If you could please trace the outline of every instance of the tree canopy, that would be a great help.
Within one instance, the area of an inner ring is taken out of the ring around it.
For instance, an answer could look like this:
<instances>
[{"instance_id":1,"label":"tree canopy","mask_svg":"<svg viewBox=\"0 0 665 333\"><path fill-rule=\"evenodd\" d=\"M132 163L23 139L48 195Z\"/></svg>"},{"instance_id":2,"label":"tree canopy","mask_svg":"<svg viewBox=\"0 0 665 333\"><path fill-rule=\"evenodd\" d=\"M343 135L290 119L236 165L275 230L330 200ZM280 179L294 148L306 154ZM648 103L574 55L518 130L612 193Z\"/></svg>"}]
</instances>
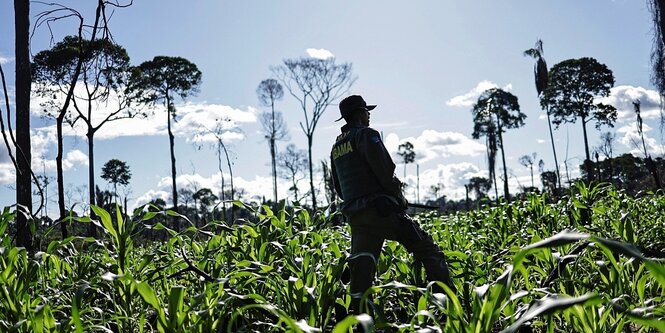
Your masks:
<instances>
[{"instance_id":1,"label":"tree canopy","mask_svg":"<svg viewBox=\"0 0 665 333\"><path fill-rule=\"evenodd\" d=\"M549 75L549 82L541 97L541 106L549 109L554 119L553 123L558 127L561 123L575 123L579 118L582 124L586 156L586 160L590 161L590 156L586 124L594 119L597 130L604 124L612 127L617 118L617 112L614 106L601 103L598 99L609 95L615 81L612 71L605 65L600 63L594 58L585 57L578 59L571 59L563 61L553 66ZM592 174L591 170L587 170L590 178Z\"/></svg>"},{"instance_id":2,"label":"tree canopy","mask_svg":"<svg viewBox=\"0 0 665 333\"><path fill-rule=\"evenodd\" d=\"M578 59L571 59L563 61L553 66L550 72L549 83L542 96L541 103L542 107L549 107L554 118L553 123L558 126L563 123L575 123L579 117L585 122L596 120L596 127L603 125L613 126L613 122L616 121L617 113L614 107L597 101L598 98L608 96L615 82L612 71L605 65L592 58L586 57Z\"/></svg>"},{"instance_id":3,"label":"tree canopy","mask_svg":"<svg viewBox=\"0 0 665 333\"><path fill-rule=\"evenodd\" d=\"M202 74L195 64L186 59L181 57L161 56L156 56L151 60L144 62L138 66L133 68L131 91L143 91L141 102L152 103L168 100L172 101L173 97L187 98L190 94L198 92L201 81Z\"/></svg>"}]
</instances>

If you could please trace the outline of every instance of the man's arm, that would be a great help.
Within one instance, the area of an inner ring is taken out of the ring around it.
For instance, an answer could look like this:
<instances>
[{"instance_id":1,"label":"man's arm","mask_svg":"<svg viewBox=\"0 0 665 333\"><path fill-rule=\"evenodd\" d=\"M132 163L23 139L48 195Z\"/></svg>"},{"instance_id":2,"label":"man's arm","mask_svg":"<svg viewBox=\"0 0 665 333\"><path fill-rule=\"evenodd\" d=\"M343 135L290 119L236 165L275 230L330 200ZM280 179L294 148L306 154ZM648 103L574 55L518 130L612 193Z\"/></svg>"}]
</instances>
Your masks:
<instances>
[{"instance_id":1,"label":"man's arm","mask_svg":"<svg viewBox=\"0 0 665 333\"><path fill-rule=\"evenodd\" d=\"M340 198L344 200L341 189L339 183L337 175L334 161L332 157L332 155L330 159L331 171L332 179L335 190Z\"/></svg>"},{"instance_id":2,"label":"man's arm","mask_svg":"<svg viewBox=\"0 0 665 333\"><path fill-rule=\"evenodd\" d=\"M370 128L365 128L359 135L357 146L361 153L363 153L369 165L379 182L386 191L398 198L402 197L401 182L394 175L395 165L383 143L378 132Z\"/></svg>"}]
</instances>

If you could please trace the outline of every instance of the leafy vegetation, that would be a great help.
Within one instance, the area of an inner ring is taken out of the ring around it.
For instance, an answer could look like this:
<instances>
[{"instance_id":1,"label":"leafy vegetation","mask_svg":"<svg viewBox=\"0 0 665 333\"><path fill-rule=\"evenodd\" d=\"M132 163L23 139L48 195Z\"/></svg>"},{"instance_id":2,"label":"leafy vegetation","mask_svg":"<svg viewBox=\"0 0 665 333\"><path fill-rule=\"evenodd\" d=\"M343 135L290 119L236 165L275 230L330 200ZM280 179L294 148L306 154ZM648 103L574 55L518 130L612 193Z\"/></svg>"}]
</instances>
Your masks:
<instances>
[{"instance_id":1,"label":"leafy vegetation","mask_svg":"<svg viewBox=\"0 0 665 333\"><path fill-rule=\"evenodd\" d=\"M347 332L359 324L369 331L387 329L403 332L515 332L525 327L538 332L628 332L665 330L665 275L665 265L657 257L665 253L665 195L654 194L635 199L610 186L587 187L579 184L574 192L557 203L549 203L545 195L531 195L524 200L452 215L420 214L418 220L446 250L459 294L454 295L441 284L448 294L431 294L431 285L422 284L424 272L411 269L405 249L388 240L378 264L377 284L367 292L366 307L372 315L346 316L350 300L344 285L349 234L344 227L327 227L330 217L310 214L304 209L240 206L252 212L253 217L233 226L217 220L197 229L187 218L171 211L138 211L127 221L119 210L110 213L95 206L96 222L87 217L72 219L68 223L94 223L104 230L104 239L73 237L41 245L43 250L30 255L24 248L13 247L7 228L12 226L15 215L5 208L1 218L0 285L0 331L27 332L282 332ZM179 232L166 228L163 222L172 216L190 225ZM157 241L146 241L161 232L164 237Z\"/></svg>"}]
</instances>

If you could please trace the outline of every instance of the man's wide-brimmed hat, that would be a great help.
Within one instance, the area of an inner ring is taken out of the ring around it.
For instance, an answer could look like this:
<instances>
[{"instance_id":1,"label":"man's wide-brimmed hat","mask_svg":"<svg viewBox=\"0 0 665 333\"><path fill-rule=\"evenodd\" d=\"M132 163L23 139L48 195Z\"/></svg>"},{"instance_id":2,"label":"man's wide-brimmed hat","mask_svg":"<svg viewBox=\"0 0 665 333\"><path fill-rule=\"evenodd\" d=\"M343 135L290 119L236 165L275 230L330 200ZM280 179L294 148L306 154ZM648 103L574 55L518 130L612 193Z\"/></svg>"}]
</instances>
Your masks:
<instances>
[{"instance_id":1,"label":"man's wide-brimmed hat","mask_svg":"<svg viewBox=\"0 0 665 333\"><path fill-rule=\"evenodd\" d=\"M363 98L359 95L352 95L343 99L339 104L339 106L341 117L335 121L338 121L357 110L364 110L369 111L374 109L378 105L368 105Z\"/></svg>"}]
</instances>

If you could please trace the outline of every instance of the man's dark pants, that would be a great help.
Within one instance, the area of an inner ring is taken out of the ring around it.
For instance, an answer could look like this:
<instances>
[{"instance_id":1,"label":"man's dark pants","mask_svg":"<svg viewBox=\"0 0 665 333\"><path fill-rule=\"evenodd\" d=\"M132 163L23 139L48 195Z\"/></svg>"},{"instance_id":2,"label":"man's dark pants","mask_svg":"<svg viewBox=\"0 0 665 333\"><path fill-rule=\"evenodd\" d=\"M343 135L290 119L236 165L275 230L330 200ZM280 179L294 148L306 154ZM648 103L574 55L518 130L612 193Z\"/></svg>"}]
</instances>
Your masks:
<instances>
[{"instance_id":1,"label":"man's dark pants","mask_svg":"<svg viewBox=\"0 0 665 333\"><path fill-rule=\"evenodd\" d=\"M349 223L351 227L352 237L351 255L348 261L351 273L350 290L352 298L352 311L357 314L359 313L360 300L364 292L372 286L378 260L385 239L396 240L414 255L415 259L421 261L426 270L428 281L441 281L454 290L454 286L450 277L448 265L444 254L428 233L421 229L417 223L397 207L390 207L390 204L376 207L372 206L364 209L349 218Z\"/></svg>"}]
</instances>

